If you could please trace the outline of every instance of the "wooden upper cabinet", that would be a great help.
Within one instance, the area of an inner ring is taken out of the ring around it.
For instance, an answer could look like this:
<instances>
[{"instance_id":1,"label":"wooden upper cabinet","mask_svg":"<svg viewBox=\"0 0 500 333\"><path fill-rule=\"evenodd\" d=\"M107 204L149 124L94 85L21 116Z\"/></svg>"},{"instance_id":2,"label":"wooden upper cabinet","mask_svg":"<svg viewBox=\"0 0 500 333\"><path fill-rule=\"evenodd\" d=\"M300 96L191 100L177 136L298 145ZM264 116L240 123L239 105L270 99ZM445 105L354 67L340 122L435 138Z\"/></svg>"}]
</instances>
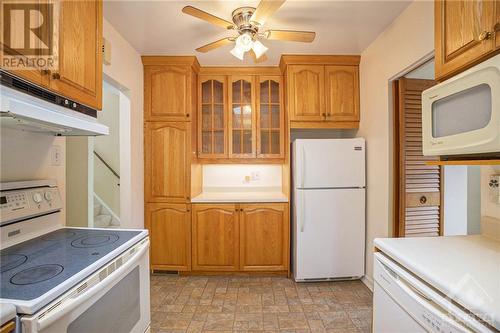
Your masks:
<instances>
[{"instance_id":1,"label":"wooden upper cabinet","mask_svg":"<svg viewBox=\"0 0 500 333\"><path fill-rule=\"evenodd\" d=\"M285 117L283 109L283 90L281 76L278 71L269 70L260 72L256 69L241 69L242 72L252 72L247 75L237 75L239 69L223 69L216 74L203 74L199 76L198 93L198 157L202 159L233 163L248 162L253 159L265 160L276 159L283 159L285 148Z\"/></svg>"},{"instance_id":2,"label":"wooden upper cabinet","mask_svg":"<svg viewBox=\"0 0 500 333\"><path fill-rule=\"evenodd\" d=\"M153 269L157 269L187 271L191 270L191 213L188 205L184 204L173 204L155 203L146 205L146 227L150 233L151 248L150 252L151 256L151 260L150 264Z\"/></svg>"},{"instance_id":3,"label":"wooden upper cabinet","mask_svg":"<svg viewBox=\"0 0 500 333\"><path fill-rule=\"evenodd\" d=\"M289 117L291 121L321 121L325 119L325 104L324 97L325 77L324 66L320 65L290 65L287 73L288 87L288 94Z\"/></svg>"},{"instance_id":4,"label":"wooden upper cabinet","mask_svg":"<svg viewBox=\"0 0 500 333\"><path fill-rule=\"evenodd\" d=\"M230 76L229 89L229 153L229 157L234 158L252 158L256 157L255 108L255 91L254 78L251 76Z\"/></svg>"},{"instance_id":5,"label":"wooden upper cabinet","mask_svg":"<svg viewBox=\"0 0 500 333\"><path fill-rule=\"evenodd\" d=\"M262 76L258 78L257 93L257 157L262 158L284 158L284 140L285 136L284 115L282 109L282 99L281 76Z\"/></svg>"},{"instance_id":6,"label":"wooden upper cabinet","mask_svg":"<svg viewBox=\"0 0 500 333\"><path fill-rule=\"evenodd\" d=\"M500 49L500 1L498 0L495 3L495 15L496 15L494 28L495 32L495 48L496 50Z\"/></svg>"},{"instance_id":7,"label":"wooden upper cabinet","mask_svg":"<svg viewBox=\"0 0 500 333\"><path fill-rule=\"evenodd\" d=\"M58 41L54 47L57 51L58 59L57 69L52 71L26 70L16 70L11 73L33 83L39 85L67 98L96 109L102 109L102 23L103 19L102 12L102 1L54 1L53 11L58 14L54 22L50 22L56 30L51 34L58 37ZM43 35L50 34L47 30L36 31ZM36 1L39 6L47 6L46 2ZM39 39L35 39L35 46L40 43ZM35 20L44 19L38 16ZM36 25L40 23L31 22Z\"/></svg>"},{"instance_id":8,"label":"wooden upper cabinet","mask_svg":"<svg viewBox=\"0 0 500 333\"><path fill-rule=\"evenodd\" d=\"M16 76L17 76L30 82L42 86L48 86L49 82L49 77L46 72L39 70L21 70L17 69L9 72ZM17 44L24 45L24 34L20 31L22 33L11 35L10 45ZM24 22L17 22L20 20L24 20L24 16L20 15L12 15L10 19L13 26L23 26ZM29 56L28 54L12 49L5 45L4 53L17 56ZM40 26L42 22L39 21L44 17L36 15L35 17L30 18L30 22L35 26ZM46 3L42 3L39 1L32 1L29 5L35 4L42 12L41 6L47 5ZM40 49L41 41L38 37L32 41L37 49ZM10 4L25 3L23 0L16 0L7 2ZM43 35L42 39L44 39L47 33L46 31L37 31ZM41 55L39 50L35 55L37 56ZM3 56L0 53L0 59L1 61ZM0 63L3 64L3 60Z\"/></svg>"},{"instance_id":9,"label":"wooden upper cabinet","mask_svg":"<svg viewBox=\"0 0 500 333\"><path fill-rule=\"evenodd\" d=\"M96 109L101 109L102 105L102 7L102 1L55 1L59 11L59 45L58 49L59 55L59 69L50 73L50 89L55 91L64 96Z\"/></svg>"},{"instance_id":10,"label":"wooden upper cabinet","mask_svg":"<svg viewBox=\"0 0 500 333\"><path fill-rule=\"evenodd\" d=\"M199 98L198 131L198 149L200 158L220 158L227 157L227 133L226 129L227 119L227 89L225 76L200 76L199 81L200 81L198 94Z\"/></svg>"},{"instance_id":11,"label":"wooden upper cabinet","mask_svg":"<svg viewBox=\"0 0 500 333\"><path fill-rule=\"evenodd\" d=\"M193 204L192 225L192 266L193 270L211 271L235 271L239 270L239 217L235 204L219 204L215 205L203 204Z\"/></svg>"},{"instance_id":12,"label":"wooden upper cabinet","mask_svg":"<svg viewBox=\"0 0 500 333\"><path fill-rule=\"evenodd\" d=\"M350 121L355 122L359 121L359 71L357 66L326 66L325 69L326 93L326 119L329 121Z\"/></svg>"},{"instance_id":13,"label":"wooden upper cabinet","mask_svg":"<svg viewBox=\"0 0 500 333\"><path fill-rule=\"evenodd\" d=\"M145 120L166 121L189 121L191 114L191 74L189 66L152 65L145 67L144 75L145 79Z\"/></svg>"},{"instance_id":14,"label":"wooden upper cabinet","mask_svg":"<svg viewBox=\"0 0 500 333\"><path fill-rule=\"evenodd\" d=\"M240 222L240 266L242 271L285 271L288 269L289 253L289 225L287 204L246 204L241 206L242 208Z\"/></svg>"},{"instance_id":15,"label":"wooden upper cabinet","mask_svg":"<svg viewBox=\"0 0 500 333\"><path fill-rule=\"evenodd\" d=\"M191 148L190 135L190 123L184 122L146 122L145 127L145 196L146 202L177 202L184 203L189 201L190 189L190 152Z\"/></svg>"},{"instance_id":16,"label":"wooden upper cabinet","mask_svg":"<svg viewBox=\"0 0 500 333\"><path fill-rule=\"evenodd\" d=\"M461 71L480 61L494 52L500 43L500 39L495 32L495 28L499 30L500 18L498 13L500 10L500 1L480 0L435 0L435 74L437 79L444 79Z\"/></svg>"}]
</instances>

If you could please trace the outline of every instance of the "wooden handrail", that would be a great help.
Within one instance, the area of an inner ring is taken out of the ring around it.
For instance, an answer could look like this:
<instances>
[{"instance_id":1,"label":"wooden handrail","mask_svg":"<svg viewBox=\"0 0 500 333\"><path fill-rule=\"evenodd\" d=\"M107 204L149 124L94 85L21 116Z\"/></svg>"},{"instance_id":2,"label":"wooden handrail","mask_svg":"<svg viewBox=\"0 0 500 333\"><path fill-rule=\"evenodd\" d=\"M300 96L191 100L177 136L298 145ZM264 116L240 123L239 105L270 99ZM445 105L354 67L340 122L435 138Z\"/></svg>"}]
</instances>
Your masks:
<instances>
[{"instance_id":1,"label":"wooden handrail","mask_svg":"<svg viewBox=\"0 0 500 333\"><path fill-rule=\"evenodd\" d=\"M120 175L101 157L96 151L94 151L94 155L111 171L113 175L119 179L120 179Z\"/></svg>"}]
</instances>

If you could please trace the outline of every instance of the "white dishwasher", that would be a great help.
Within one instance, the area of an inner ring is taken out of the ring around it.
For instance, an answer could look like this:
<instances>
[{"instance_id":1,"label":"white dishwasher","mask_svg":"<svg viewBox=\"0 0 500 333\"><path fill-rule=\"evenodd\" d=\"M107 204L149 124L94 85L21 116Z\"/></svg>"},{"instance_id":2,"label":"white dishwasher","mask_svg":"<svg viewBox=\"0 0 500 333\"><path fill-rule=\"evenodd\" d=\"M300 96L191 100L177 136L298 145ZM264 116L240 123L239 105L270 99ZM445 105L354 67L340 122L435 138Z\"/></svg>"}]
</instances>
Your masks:
<instances>
[{"instance_id":1,"label":"white dishwasher","mask_svg":"<svg viewBox=\"0 0 500 333\"><path fill-rule=\"evenodd\" d=\"M444 295L438 292L379 251L374 256L374 313L373 332L378 333L409 333L432 332L442 333L471 332L496 332L487 327L453 303Z\"/></svg>"}]
</instances>

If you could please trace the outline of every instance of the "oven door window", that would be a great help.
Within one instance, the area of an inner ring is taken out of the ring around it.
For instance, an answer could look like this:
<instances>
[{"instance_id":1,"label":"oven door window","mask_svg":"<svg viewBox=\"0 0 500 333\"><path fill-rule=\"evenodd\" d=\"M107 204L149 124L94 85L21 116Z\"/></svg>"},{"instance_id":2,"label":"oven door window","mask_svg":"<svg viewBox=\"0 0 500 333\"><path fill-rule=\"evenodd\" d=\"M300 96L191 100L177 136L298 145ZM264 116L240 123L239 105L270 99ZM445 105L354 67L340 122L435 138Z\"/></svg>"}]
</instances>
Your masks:
<instances>
[{"instance_id":1,"label":"oven door window","mask_svg":"<svg viewBox=\"0 0 500 333\"><path fill-rule=\"evenodd\" d=\"M485 83L435 101L432 105L432 134L434 138L439 138L478 130L486 127L490 123L492 112L492 99L490 86Z\"/></svg>"},{"instance_id":2,"label":"oven door window","mask_svg":"<svg viewBox=\"0 0 500 333\"><path fill-rule=\"evenodd\" d=\"M67 333L83 333L94 332L107 333L130 332L139 321L141 316L140 297L140 274L139 267L136 267L94 304L68 325Z\"/></svg>"}]
</instances>

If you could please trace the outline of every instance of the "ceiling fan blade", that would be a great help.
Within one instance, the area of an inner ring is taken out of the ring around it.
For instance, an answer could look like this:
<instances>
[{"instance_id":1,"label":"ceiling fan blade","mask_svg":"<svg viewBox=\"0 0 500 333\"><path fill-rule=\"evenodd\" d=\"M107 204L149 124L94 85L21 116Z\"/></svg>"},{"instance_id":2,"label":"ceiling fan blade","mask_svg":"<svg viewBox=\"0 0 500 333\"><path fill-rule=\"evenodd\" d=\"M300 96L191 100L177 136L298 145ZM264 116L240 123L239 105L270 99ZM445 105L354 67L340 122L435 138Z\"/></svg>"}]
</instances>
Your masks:
<instances>
[{"instance_id":1,"label":"ceiling fan blade","mask_svg":"<svg viewBox=\"0 0 500 333\"><path fill-rule=\"evenodd\" d=\"M267 39L274 40L292 41L299 42L305 42L309 43L314 41L316 33L314 32L303 31L283 30L268 30L265 34Z\"/></svg>"},{"instance_id":2,"label":"ceiling fan blade","mask_svg":"<svg viewBox=\"0 0 500 333\"><path fill-rule=\"evenodd\" d=\"M264 62L268 60L268 56L267 58L266 54L261 55L261 57L257 58L255 52L253 50L249 50L251 51L249 52L255 64L256 63L260 63Z\"/></svg>"},{"instance_id":3,"label":"ceiling fan blade","mask_svg":"<svg viewBox=\"0 0 500 333\"><path fill-rule=\"evenodd\" d=\"M226 38L221 39L211 43L207 44L196 49L196 51L204 53L231 43L235 40L234 39L230 37L226 37Z\"/></svg>"},{"instance_id":4,"label":"ceiling fan blade","mask_svg":"<svg viewBox=\"0 0 500 333\"><path fill-rule=\"evenodd\" d=\"M263 25L269 17L275 13L282 5L285 1L286 0L261 0L261 1L252 16L250 20L251 21L259 23L261 25Z\"/></svg>"},{"instance_id":5,"label":"ceiling fan blade","mask_svg":"<svg viewBox=\"0 0 500 333\"><path fill-rule=\"evenodd\" d=\"M182 10L183 13L196 17L200 19L208 22L212 24L220 26L226 29L234 29L234 24L228 21L218 17L199 9L192 6L185 6Z\"/></svg>"}]
</instances>

